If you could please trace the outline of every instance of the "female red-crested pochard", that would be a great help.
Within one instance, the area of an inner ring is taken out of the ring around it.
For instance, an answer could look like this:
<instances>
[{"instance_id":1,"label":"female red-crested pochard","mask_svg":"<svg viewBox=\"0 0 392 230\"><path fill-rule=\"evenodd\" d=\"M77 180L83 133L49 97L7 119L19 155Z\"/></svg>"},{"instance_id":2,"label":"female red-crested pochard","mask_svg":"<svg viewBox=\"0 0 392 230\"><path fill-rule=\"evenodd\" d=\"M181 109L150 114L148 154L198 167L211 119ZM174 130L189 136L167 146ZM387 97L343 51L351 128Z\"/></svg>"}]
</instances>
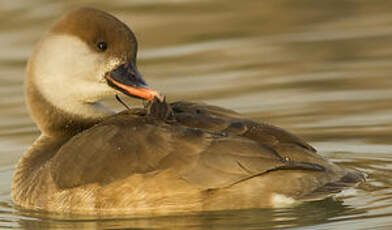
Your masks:
<instances>
[{"instance_id":1,"label":"female red-crested pochard","mask_svg":"<svg viewBox=\"0 0 392 230\"><path fill-rule=\"evenodd\" d=\"M26 100L30 112L42 134L21 158L15 170L12 187L12 200L22 208L64 213L77 213L101 215L114 214L164 214L176 212L271 207L296 203L300 201L322 197L364 180L363 174L343 168L318 155L315 149L298 137L280 128L248 119L233 111L209 105L185 102L166 103L158 92L149 88L136 68L137 41L131 30L115 17L96 9L82 8L70 12L55 24L37 46L28 63L26 81ZM135 97L150 100L149 107L133 109L116 114L98 101L103 98L120 92Z\"/></svg>"}]
</instances>

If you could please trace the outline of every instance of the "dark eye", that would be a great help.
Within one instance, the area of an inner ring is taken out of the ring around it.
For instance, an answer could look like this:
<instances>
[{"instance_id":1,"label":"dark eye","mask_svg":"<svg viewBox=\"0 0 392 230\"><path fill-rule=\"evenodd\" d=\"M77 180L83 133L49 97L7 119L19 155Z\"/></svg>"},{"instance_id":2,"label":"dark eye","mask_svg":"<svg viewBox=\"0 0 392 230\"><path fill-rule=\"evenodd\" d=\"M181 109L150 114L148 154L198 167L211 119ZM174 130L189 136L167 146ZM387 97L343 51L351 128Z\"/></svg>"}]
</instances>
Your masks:
<instances>
[{"instance_id":1,"label":"dark eye","mask_svg":"<svg viewBox=\"0 0 392 230\"><path fill-rule=\"evenodd\" d=\"M107 48L107 44L104 42L98 42L97 44L97 48L101 51L105 51Z\"/></svg>"}]
</instances>

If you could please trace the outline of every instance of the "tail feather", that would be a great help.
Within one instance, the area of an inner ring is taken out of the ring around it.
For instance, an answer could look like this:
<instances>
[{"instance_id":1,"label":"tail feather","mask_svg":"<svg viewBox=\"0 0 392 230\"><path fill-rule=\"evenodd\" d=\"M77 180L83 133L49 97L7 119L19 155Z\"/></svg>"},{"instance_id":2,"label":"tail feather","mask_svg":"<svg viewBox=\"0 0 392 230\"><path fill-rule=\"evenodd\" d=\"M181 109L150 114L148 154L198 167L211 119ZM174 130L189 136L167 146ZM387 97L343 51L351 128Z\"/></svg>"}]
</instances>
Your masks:
<instances>
[{"instance_id":1,"label":"tail feather","mask_svg":"<svg viewBox=\"0 0 392 230\"><path fill-rule=\"evenodd\" d=\"M347 170L346 172L339 180L327 183L321 187L318 188L301 199L306 200L312 200L319 199L324 197L328 197L340 192L346 188L352 187L366 181L367 175L361 172L352 170Z\"/></svg>"}]
</instances>

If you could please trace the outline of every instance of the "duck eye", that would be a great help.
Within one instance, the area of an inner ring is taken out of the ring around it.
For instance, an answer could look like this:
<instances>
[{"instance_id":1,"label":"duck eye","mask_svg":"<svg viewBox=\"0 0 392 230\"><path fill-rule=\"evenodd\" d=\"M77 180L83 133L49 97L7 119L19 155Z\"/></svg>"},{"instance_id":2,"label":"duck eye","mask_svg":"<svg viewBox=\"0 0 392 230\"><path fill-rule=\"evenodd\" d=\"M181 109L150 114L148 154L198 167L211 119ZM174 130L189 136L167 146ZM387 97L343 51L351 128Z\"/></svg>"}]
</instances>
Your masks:
<instances>
[{"instance_id":1,"label":"duck eye","mask_svg":"<svg viewBox=\"0 0 392 230\"><path fill-rule=\"evenodd\" d=\"M107 48L107 44L104 42L98 42L97 44L97 48L101 51L105 51Z\"/></svg>"}]
</instances>

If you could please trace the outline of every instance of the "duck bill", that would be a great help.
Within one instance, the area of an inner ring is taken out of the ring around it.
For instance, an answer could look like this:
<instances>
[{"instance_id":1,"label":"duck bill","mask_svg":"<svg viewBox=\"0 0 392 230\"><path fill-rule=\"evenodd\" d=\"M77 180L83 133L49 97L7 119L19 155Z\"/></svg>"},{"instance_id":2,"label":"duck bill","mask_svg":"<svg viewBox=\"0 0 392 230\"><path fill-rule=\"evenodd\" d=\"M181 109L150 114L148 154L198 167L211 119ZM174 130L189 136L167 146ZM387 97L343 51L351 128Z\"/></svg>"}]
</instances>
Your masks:
<instances>
[{"instance_id":1,"label":"duck bill","mask_svg":"<svg viewBox=\"0 0 392 230\"><path fill-rule=\"evenodd\" d=\"M120 91L129 96L137 98L144 99L151 101L156 97L162 101L163 97L159 92L154 90L149 87L141 76L134 64L130 63L131 64L125 64L121 65L115 69L108 73L107 73L105 77L109 86L110 86Z\"/></svg>"}]
</instances>

